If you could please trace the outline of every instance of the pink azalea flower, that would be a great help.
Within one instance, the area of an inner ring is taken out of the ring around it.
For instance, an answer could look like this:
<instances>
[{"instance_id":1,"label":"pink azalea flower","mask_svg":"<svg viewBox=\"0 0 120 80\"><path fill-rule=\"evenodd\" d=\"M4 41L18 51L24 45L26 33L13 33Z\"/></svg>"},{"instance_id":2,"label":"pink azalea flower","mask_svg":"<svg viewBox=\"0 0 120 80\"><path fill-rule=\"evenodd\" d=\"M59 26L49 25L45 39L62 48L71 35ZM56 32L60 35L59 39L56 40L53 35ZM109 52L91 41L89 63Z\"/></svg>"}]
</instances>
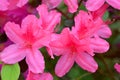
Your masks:
<instances>
[{"instance_id":1,"label":"pink azalea flower","mask_svg":"<svg viewBox=\"0 0 120 80\"><path fill-rule=\"evenodd\" d=\"M44 70L44 59L42 55L38 49L42 47L47 44L47 43L50 39L50 33L46 32L45 30L41 29L41 27L42 26L38 25L38 20L34 15L30 15L28 16L24 19L23 20L21 26L21 27L17 24L13 23L15 22L10 22L6 23L6 24L4 28L5 31L9 39L15 43L13 44L12 44L4 49L0 54L1 60L5 63L9 64L13 64L20 61L26 57L26 61L28 65L29 69L30 70L35 73L42 73Z\"/></svg>"},{"instance_id":2,"label":"pink azalea flower","mask_svg":"<svg viewBox=\"0 0 120 80\"><path fill-rule=\"evenodd\" d=\"M53 80L53 78L51 74L50 73L46 73L36 74L29 71L28 75L26 80Z\"/></svg>"},{"instance_id":3,"label":"pink azalea flower","mask_svg":"<svg viewBox=\"0 0 120 80\"><path fill-rule=\"evenodd\" d=\"M61 20L61 14L56 11L57 10L52 10L49 12L48 13L48 8L45 4L41 4L43 5L38 6L37 10L39 14L40 18L39 20L41 27L45 30L52 32L54 32L54 30L57 24L59 24Z\"/></svg>"},{"instance_id":4,"label":"pink azalea flower","mask_svg":"<svg viewBox=\"0 0 120 80\"><path fill-rule=\"evenodd\" d=\"M19 25L12 22L7 22L4 28L4 29L9 39L15 43L5 48L1 53L1 60L5 63L9 64L13 64L17 62L18 62L26 57L26 61L28 65L30 71L34 72L35 73L39 73L43 72L44 68L44 60L42 55L38 49L44 46L48 47L47 49L51 57L53 58L52 52L51 51L49 47L49 43L51 39L51 34L53 33L55 26L59 23L60 19L60 15L61 16L58 12L54 11L48 12L47 7L44 5L40 5L37 9L39 13L40 17L39 20L36 16L32 15L28 15L22 22L21 27ZM10 50L12 51L9 51Z\"/></svg>"},{"instance_id":5,"label":"pink azalea flower","mask_svg":"<svg viewBox=\"0 0 120 80\"><path fill-rule=\"evenodd\" d=\"M98 1L94 0L87 0L86 4L86 8L91 11L94 11L98 9L106 2L113 7L117 9L120 9L120 0L96 0Z\"/></svg>"},{"instance_id":6,"label":"pink azalea flower","mask_svg":"<svg viewBox=\"0 0 120 80\"><path fill-rule=\"evenodd\" d=\"M61 19L61 14L56 11L57 10L52 10L49 12L48 13L48 9L46 5L45 4L41 4L43 5L38 6L37 10L39 14L40 18L39 21L39 25L41 25L42 29L43 29L51 33L53 33L56 26L56 25L60 23ZM51 56L53 58L52 52L50 46L49 45L45 45L47 46L47 50L48 52ZM49 44L49 43L48 42L48 44Z\"/></svg>"},{"instance_id":7,"label":"pink azalea flower","mask_svg":"<svg viewBox=\"0 0 120 80\"><path fill-rule=\"evenodd\" d=\"M4 48L12 43L8 38L8 41L6 36L5 36L4 31L4 25L9 21L16 22L14 23L21 24L22 19L24 18L29 14L31 13L28 11L29 6L28 8L28 6L25 6L21 8L17 8L13 10L1 11L0 12L0 34L4 34L3 37L6 37L6 39L7 41L3 41L5 42L1 44L5 47L1 48L4 49ZM0 50L1 50L1 49L0 48Z\"/></svg>"},{"instance_id":8,"label":"pink azalea flower","mask_svg":"<svg viewBox=\"0 0 120 80\"><path fill-rule=\"evenodd\" d=\"M88 13L84 11L81 10L77 16L76 16L74 20L75 22L75 28L74 26L72 32L79 36L79 38L84 38L90 36L88 37L93 37L94 36L95 38L95 35L105 38L109 38L111 35L112 34L110 29L107 24L106 24L102 21L101 16L99 17L94 15L90 13Z\"/></svg>"},{"instance_id":9,"label":"pink azalea flower","mask_svg":"<svg viewBox=\"0 0 120 80\"><path fill-rule=\"evenodd\" d=\"M79 13L75 18L75 27L73 27L72 32L77 35L78 38L81 39L82 39L90 37L90 40L89 40L91 44L91 48L93 48L94 52L100 53L104 53L105 52L109 49L109 45L105 40L101 39L101 37L104 38L108 38L110 37L112 33L110 29L107 24L106 24L102 21L101 17L97 17L96 19L93 18L97 16L93 16L90 12L89 15L87 12L81 11ZM102 43L99 43L100 42Z\"/></svg>"},{"instance_id":10,"label":"pink azalea flower","mask_svg":"<svg viewBox=\"0 0 120 80\"><path fill-rule=\"evenodd\" d=\"M51 46L54 54L58 56L60 56L61 54L61 56L56 65L55 69L55 73L60 77L64 76L72 67L75 61L80 67L81 67L85 70L89 71L90 72L95 72L98 67L97 63L95 61L92 56L94 55L91 55L87 52L91 52L91 51L88 40L83 40L85 39L80 40L77 38L72 34L70 32L68 28L66 28L62 31L61 35L58 36L60 37L55 40L51 42Z\"/></svg>"},{"instance_id":11,"label":"pink azalea flower","mask_svg":"<svg viewBox=\"0 0 120 80\"><path fill-rule=\"evenodd\" d=\"M64 0L64 2L68 7L69 12L73 13L77 11L78 5L78 4L77 0ZM57 7L62 1L63 0L42 0L42 3L47 5L50 9Z\"/></svg>"},{"instance_id":12,"label":"pink azalea flower","mask_svg":"<svg viewBox=\"0 0 120 80\"><path fill-rule=\"evenodd\" d=\"M55 35L60 37L55 37L57 39L53 39L50 44L53 52L55 55L59 56L61 55L60 59L59 59L57 64L56 65L55 69L55 73L60 77L64 76L71 68L73 65L75 61L79 66L85 70L89 71L90 72L95 72L97 70L98 66L96 62L93 57L94 56L94 52L98 53L102 53L106 52L109 48L109 44L104 40L101 38L108 38L111 34L111 32L109 28L105 25L101 19L102 18L99 18L95 20L92 19L92 15L88 14L87 12L81 11L80 11L78 15L75 18L75 27L72 28L72 31L71 31L67 28L64 29L61 34ZM53 38L54 36L55 36L54 34Z\"/></svg>"},{"instance_id":13,"label":"pink azalea flower","mask_svg":"<svg viewBox=\"0 0 120 80\"><path fill-rule=\"evenodd\" d=\"M0 3L0 10L2 10L2 11L15 9L17 7L21 7L25 5L28 1L29 0L1 0Z\"/></svg>"},{"instance_id":14,"label":"pink azalea flower","mask_svg":"<svg viewBox=\"0 0 120 80\"><path fill-rule=\"evenodd\" d=\"M114 67L116 70L116 71L120 73L120 64L116 63L114 66Z\"/></svg>"}]
</instances>

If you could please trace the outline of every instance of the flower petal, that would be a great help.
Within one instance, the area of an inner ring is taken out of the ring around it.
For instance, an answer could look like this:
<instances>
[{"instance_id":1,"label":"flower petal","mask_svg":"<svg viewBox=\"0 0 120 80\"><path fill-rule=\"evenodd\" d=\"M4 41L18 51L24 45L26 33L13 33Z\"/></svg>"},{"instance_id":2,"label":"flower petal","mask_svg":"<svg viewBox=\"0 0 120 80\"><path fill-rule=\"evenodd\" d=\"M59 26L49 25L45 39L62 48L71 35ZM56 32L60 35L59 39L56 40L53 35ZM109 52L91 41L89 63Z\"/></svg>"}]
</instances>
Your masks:
<instances>
[{"instance_id":1,"label":"flower petal","mask_svg":"<svg viewBox=\"0 0 120 80\"><path fill-rule=\"evenodd\" d=\"M39 80L40 76L38 72L37 74L30 71L29 70L26 80Z\"/></svg>"},{"instance_id":2,"label":"flower petal","mask_svg":"<svg viewBox=\"0 0 120 80\"><path fill-rule=\"evenodd\" d=\"M38 34L36 36L37 39L33 45L33 46L37 48L37 47L40 48L44 46L48 46L50 41L51 41L51 33L47 32L49 31L43 30L39 30Z\"/></svg>"},{"instance_id":3,"label":"flower petal","mask_svg":"<svg viewBox=\"0 0 120 80\"><path fill-rule=\"evenodd\" d=\"M105 0L87 0L86 4L86 8L90 11L94 11L98 9L104 4Z\"/></svg>"},{"instance_id":4,"label":"flower petal","mask_svg":"<svg viewBox=\"0 0 120 80\"><path fill-rule=\"evenodd\" d=\"M40 24L44 30L50 30L48 31L53 32L55 27L58 23L60 23L61 18L61 14L54 10L49 12L48 13L48 9L46 5L43 4L41 5L37 8L37 10L40 16Z\"/></svg>"},{"instance_id":5,"label":"flower petal","mask_svg":"<svg viewBox=\"0 0 120 80\"><path fill-rule=\"evenodd\" d=\"M18 7L21 7L25 5L29 0L19 0L17 4Z\"/></svg>"},{"instance_id":6,"label":"flower petal","mask_svg":"<svg viewBox=\"0 0 120 80\"><path fill-rule=\"evenodd\" d=\"M1 0L0 3L0 10L4 11L8 9L8 4L9 6L8 0Z\"/></svg>"},{"instance_id":7,"label":"flower petal","mask_svg":"<svg viewBox=\"0 0 120 80\"><path fill-rule=\"evenodd\" d=\"M102 39L98 37L96 38L91 39L91 47L94 51L95 52L99 53L103 53L107 51L108 51L109 47L109 43L103 39Z\"/></svg>"},{"instance_id":8,"label":"flower petal","mask_svg":"<svg viewBox=\"0 0 120 80\"><path fill-rule=\"evenodd\" d=\"M30 72L31 71L34 73L42 73L44 70L45 64L44 63L44 59L40 51L36 49L29 49L31 50L27 50L26 62L27 62Z\"/></svg>"},{"instance_id":9,"label":"flower petal","mask_svg":"<svg viewBox=\"0 0 120 80\"><path fill-rule=\"evenodd\" d=\"M42 0L42 3L47 5L49 9L52 9L58 6L59 6L59 4L63 1L61 0Z\"/></svg>"},{"instance_id":10,"label":"flower petal","mask_svg":"<svg viewBox=\"0 0 120 80\"><path fill-rule=\"evenodd\" d=\"M52 32L53 32L57 24L59 24L61 20L61 14L54 10L52 11L50 11L49 14L48 19L49 23L48 24L50 25L47 26L47 30L51 31Z\"/></svg>"},{"instance_id":11,"label":"flower petal","mask_svg":"<svg viewBox=\"0 0 120 80\"><path fill-rule=\"evenodd\" d=\"M116 70L116 71L120 73L120 64L116 63L114 66L114 67Z\"/></svg>"},{"instance_id":12,"label":"flower petal","mask_svg":"<svg viewBox=\"0 0 120 80\"><path fill-rule=\"evenodd\" d=\"M8 10L12 10L18 8L16 6L18 2L18 0L8 0L9 4L8 8L10 9Z\"/></svg>"},{"instance_id":13,"label":"flower petal","mask_svg":"<svg viewBox=\"0 0 120 80\"><path fill-rule=\"evenodd\" d=\"M38 28L38 20L36 16L32 15L29 15L22 20L21 28L24 33L26 33L26 32L30 33L31 32L32 33L36 36L40 27L40 25ZM29 31L29 32L28 32L28 31Z\"/></svg>"},{"instance_id":14,"label":"flower petal","mask_svg":"<svg viewBox=\"0 0 120 80\"><path fill-rule=\"evenodd\" d=\"M107 0L105 1L113 7L120 10L120 0Z\"/></svg>"},{"instance_id":15,"label":"flower petal","mask_svg":"<svg viewBox=\"0 0 120 80\"><path fill-rule=\"evenodd\" d=\"M48 9L46 5L44 4L43 4L39 6L38 5L37 10L38 12L41 20L42 22L46 22L47 19L48 21ZM47 25L47 24L46 23L46 25Z\"/></svg>"},{"instance_id":16,"label":"flower petal","mask_svg":"<svg viewBox=\"0 0 120 80\"><path fill-rule=\"evenodd\" d=\"M82 38L80 39L87 37L85 38L90 37L99 29L99 26L100 28L103 23L102 19L100 18L98 18L94 21L91 14L89 14L86 12L81 10L80 12L79 10L79 14L75 17L75 28L73 28L73 32L74 34L76 30L77 34L76 35L80 38Z\"/></svg>"},{"instance_id":17,"label":"flower petal","mask_svg":"<svg viewBox=\"0 0 120 80\"><path fill-rule=\"evenodd\" d=\"M94 20L100 17L101 19L109 6L110 5L106 3L104 4L100 7L100 8L95 11L91 11L91 13L93 17Z\"/></svg>"},{"instance_id":18,"label":"flower petal","mask_svg":"<svg viewBox=\"0 0 120 80\"><path fill-rule=\"evenodd\" d=\"M21 43L23 43L22 34L21 36L22 30L21 32L20 26L12 22L8 22L8 24L7 22L4 28L5 32L10 40L16 43L16 44Z\"/></svg>"},{"instance_id":19,"label":"flower petal","mask_svg":"<svg viewBox=\"0 0 120 80\"><path fill-rule=\"evenodd\" d=\"M40 80L53 80L53 78L51 74L49 73L43 73L41 74L40 75Z\"/></svg>"},{"instance_id":20,"label":"flower petal","mask_svg":"<svg viewBox=\"0 0 120 80\"><path fill-rule=\"evenodd\" d=\"M53 80L53 78L51 74L49 73L47 73L37 74L30 71L29 72L26 80Z\"/></svg>"},{"instance_id":21,"label":"flower petal","mask_svg":"<svg viewBox=\"0 0 120 80\"><path fill-rule=\"evenodd\" d=\"M65 54L66 55L62 55L58 61L55 68L55 72L57 76L62 77L63 76L70 70L74 63L74 56L73 55Z\"/></svg>"},{"instance_id":22,"label":"flower petal","mask_svg":"<svg viewBox=\"0 0 120 80\"><path fill-rule=\"evenodd\" d=\"M100 37L105 38L109 38L112 34L112 33L108 25L101 25L101 26L97 33Z\"/></svg>"},{"instance_id":23,"label":"flower petal","mask_svg":"<svg viewBox=\"0 0 120 80\"><path fill-rule=\"evenodd\" d=\"M64 2L68 7L69 12L73 13L77 11L78 6L77 2L78 4L77 0L64 0Z\"/></svg>"},{"instance_id":24,"label":"flower petal","mask_svg":"<svg viewBox=\"0 0 120 80\"><path fill-rule=\"evenodd\" d=\"M20 48L18 45L14 44L12 45L11 45L7 47L0 53L0 57L3 62L9 64L15 64L15 63L20 61L21 60L26 56L26 52L25 49Z\"/></svg>"},{"instance_id":25,"label":"flower petal","mask_svg":"<svg viewBox=\"0 0 120 80\"><path fill-rule=\"evenodd\" d=\"M51 47L48 45L46 48L46 49L48 53L51 57L53 60L54 58L53 53Z\"/></svg>"},{"instance_id":26,"label":"flower petal","mask_svg":"<svg viewBox=\"0 0 120 80\"><path fill-rule=\"evenodd\" d=\"M65 53L68 53L69 51L68 46L66 46L69 42L70 41L69 34L69 28L64 28L62 31L61 36L60 34L56 35L52 35L53 40L50 42L50 46L52 50L53 54L57 55L57 56L61 55ZM63 40L63 38L64 38L64 39Z\"/></svg>"},{"instance_id":27,"label":"flower petal","mask_svg":"<svg viewBox=\"0 0 120 80\"><path fill-rule=\"evenodd\" d=\"M59 48L50 46L53 54L57 56L59 56L65 53L69 52L69 50L64 48L65 47Z\"/></svg>"},{"instance_id":28,"label":"flower petal","mask_svg":"<svg viewBox=\"0 0 120 80\"><path fill-rule=\"evenodd\" d=\"M98 66L94 59L93 58L93 57L86 53L80 53L76 56L75 60L77 64L85 70L89 71L90 72L95 72L97 70Z\"/></svg>"},{"instance_id":29,"label":"flower petal","mask_svg":"<svg viewBox=\"0 0 120 80\"><path fill-rule=\"evenodd\" d=\"M82 10L80 11L79 12L75 18L74 17L75 24L75 28L73 28L77 30L81 29L82 25L84 27L83 25L85 25L89 22L86 21L89 17L88 13ZM83 15L84 15L84 16L83 17ZM85 21L85 19L86 19L86 20Z\"/></svg>"}]
</instances>

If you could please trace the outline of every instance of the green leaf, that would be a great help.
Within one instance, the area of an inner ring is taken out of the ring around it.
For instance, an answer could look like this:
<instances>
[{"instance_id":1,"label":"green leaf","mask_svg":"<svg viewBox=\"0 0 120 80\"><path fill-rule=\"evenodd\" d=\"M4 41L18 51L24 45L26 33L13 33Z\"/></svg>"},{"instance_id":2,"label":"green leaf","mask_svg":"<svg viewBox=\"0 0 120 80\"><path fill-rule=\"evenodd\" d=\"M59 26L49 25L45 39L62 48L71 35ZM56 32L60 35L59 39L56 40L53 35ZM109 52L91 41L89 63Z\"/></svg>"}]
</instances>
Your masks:
<instances>
[{"instance_id":1,"label":"green leaf","mask_svg":"<svg viewBox=\"0 0 120 80\"><path fill-rule=\"evenodd\" d=\"M20 73L20 68L18 63L11 65L5 64L2 68L1 72L1 76L2 80L18 80Z\"/></svg>"}]
</instances>

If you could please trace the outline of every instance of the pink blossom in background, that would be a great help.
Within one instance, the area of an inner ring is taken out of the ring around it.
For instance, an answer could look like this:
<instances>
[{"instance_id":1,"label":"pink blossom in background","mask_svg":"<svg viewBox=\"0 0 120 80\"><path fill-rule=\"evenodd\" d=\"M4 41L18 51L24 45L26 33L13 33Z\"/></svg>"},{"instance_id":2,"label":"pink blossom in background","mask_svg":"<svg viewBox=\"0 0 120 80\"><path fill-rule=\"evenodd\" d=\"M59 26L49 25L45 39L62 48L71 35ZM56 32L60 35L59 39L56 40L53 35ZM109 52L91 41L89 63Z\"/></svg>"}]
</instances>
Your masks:
<instances>
[{"instance_id":1,"label":"pink blossom in background","mask_svg":"<svg viewBox=\"0 0 120 80\"><path fill-rule=\"evenodd\" d=\"M71 13L73 13L77 11L78 5L78 0L64 0L64 2L68 7L68 11ZM58 6L62 1L63 0L42 0L42 3L47 5L50 9L52 9Z\"/></svg>"},{"instance_id":2,"label":"pink blossom in background","mask_svg":"<svg viewBox=\"0 0 120 80\"><path fill-rule=\"evenodd\" d=\"M3 11L15 9L15 8L24 6L28 1L29 0L1 0L0 3L0 10Z\"/></svg>"},{"instance_id":3,"label":"pink blossom in background","mask_svg":"<svg viewBox=\"0 0 120 80\"><path fill-rule=\"evenodd\" d=\"M94 0L87 0L86 4L86 8L91 11L93 11L97 10L106 2L113 7L117 9L120 9L120 0L96 0L98 1Z\"/></svg>"},{"instance_id":4,"label":"pink blossom in background","mask_svg":"<svg viewBox=\"0 0 120 80\"><path fill-rule=\"evenodd\" d=\"M64 2L68 7L69 12L73 13L77 11L78 7L78 0L64 0Z\"/></svg>"},{"instance_id":5,"label":"pink blossom in background","mask_svg":"<svg viewBox=\"0 0 120 80\"><path fill-rule=\"evenodd\" d=\"M25 6L21 8L17 8L13 10L7 11L6 12L7 17L7 21L13 21L18 24L21 24L23 18L25 18L28 14L32 14L32 12L29 12L28 7L29 9L29 6Z\"/></svg>"},{"instance_id":6,"label":"pink blossom in background","mask_svg":"<svg viewBox=\"0 0 120 80\"><path fill-rule=\"evenodd\" d=\"M120 64L116 63L114 66L114 67L116 70L116 71L120 73Z\"/></svg>"},{"instance_id":7,"label":"pink blossom in background","mask_svg":"<svg viewBox=\"0 0 120 80\"><path fill-rule=\"evenodd\" d=\"M51 74L49 73L48 73L44 72L46 73L36 74L29 71L28 76L27 74L27 79L25 80L53 80L53 78Z\"/></svg>"},{"instance_id":8,"label":"pink blossom in background","mask_svg":"<svg viewBox=\"0 0 120 80\"><path fill-rule=\"evenodd\" d=\"M42 3L47 5L49 9L52 9L58 6L59 6L62 1L63 0L42 0Z\"/></svg>"},{"instance_id":9,"label":"pink blossom in background","mask_svg":"<svg viewBox=\"0 0 120 80\"><path fill-rule=\"evenodd\" d=\"M45 4L41 4L43 5L38 6L37 10L39 14L39 18L40 16L39 21L39 25L41 25L41 28L44 30L46 30L46 32L49 32L52 33L56 31L54 30L56 26L60 23L61 19L61 14L56 11L57 10L52 10L49 12L48 13L48 9L46 5ZM50 54L53 59L51 48L50 47L48 42L48 45L45 46L48 48L46 48L49 54L49 56Z\"/></svg>"},{"instance_id":10,"label":"pink blossom in background","mask_svg":"<svg viewBox=\"0 0 120 80\"><path fill-rule=\"evenodd\" d=\"M21 26L21 27L17 24L13 23L15 22L10 22L6 23L5 27L4 28L5 32L10 40L14 42L14 44L12 44L7 47L0 53L1 55L1 59L4 63L11 64L15 64L15 63L20 61L26 57L26 61L28 65L29 69L30 70L35 73L42 73L44 70L44 59L42 55L38 49L42 47L46 44L48 43L46 42L50 40L50 34L40 28L42 27L38 25L38 20L34 15L30 15L28 16L24 19L23 20Z\"/></svg>"},{"instance_id":11,"label":"pink blossom in background","mask_svg":"<svg viewBox=\"0 0 120 80\"><path fill-rule=\"evenodd\" d=\"M55 10L50 10L52 11L48 12L48 7L44 4L43 4L39 6L38 5L37 10L39 14L39 18L40 16L39 20L41 27L45 30L50 32L54 32L55 27L60 23L61 19L61 14Z\"/></svg>"},{"instance_id":12,"label":"pink blossom in background","mask_svg":"<svg viewBox=\"0 0 120 80\"><path fill-rule=\"evenodd\" d=\"M0 11L0 32L5 32L3 31L4 25L7 23L5 22L12 21L13 21L18 24L21 24L22 19L26 17L28 14L32 14L33 13L33 9L31 12L27 9L29 9L29 6L25 6L21 8L17 8L13 10L4 11Z\"/></svg>"}]
</instances>

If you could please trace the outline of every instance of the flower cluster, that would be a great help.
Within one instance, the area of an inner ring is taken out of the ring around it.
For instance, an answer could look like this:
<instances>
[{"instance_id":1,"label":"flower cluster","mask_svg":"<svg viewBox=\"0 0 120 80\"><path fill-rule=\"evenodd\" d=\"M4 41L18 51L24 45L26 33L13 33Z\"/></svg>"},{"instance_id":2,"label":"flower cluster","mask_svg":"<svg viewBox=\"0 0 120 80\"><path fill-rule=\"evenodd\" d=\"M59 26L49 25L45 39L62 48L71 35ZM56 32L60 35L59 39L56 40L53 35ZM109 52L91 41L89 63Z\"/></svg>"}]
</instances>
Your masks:
<instances>
[{"instance_id":1,"label":"flower cluster","mask_svg":"<svg viewBox=\"0 0 120 80\"><path fill-rule=\"evenodd\" d=\"M52 59L56 58L54 56L60 56L60 57L55 67L55 74L60 77L63 77L71 69L75 62L83 69L88 71L89 72L94 73L98 69L98 65L94 58L94 55L98 53L103 53L107 52L110 46L108 42L105 39L110 37L112 33L107 23L102 18L105 12L109 6L109 4L113 7L117 9L120 9L120 1L118 0L87 0L84 4L88 10L88 11L81 10L77 10L79 6L78 4L78 0L64 0L64 3L68 6L68 10L69 12L74 14L74 23L71 29L68 27L66 27L58 34L55 28L58 28L57 25L61 24L61 19L62 13L54 9L63 1L61 0L42 0L42 4L41 4L35 9L33 9L29 10L30 6L29 8L28 0L4 0L0 1L0 15L4 15L6 19L0 23L1 26L7 36L12 43L11 43L0 52L0 59L3 64L14 64L21 61L25 59L26 63L27 63L28 67L27 77L26 80L53 80L52 74L44 72L45 68L45 61L43 55L43 54L39 49L45 47L48 53L51 57ZM23 10L19 12L18 12L21 8ZM11 15L15 15L12 18ZM73 13L76 12L76 15ZM117 65L114 67L117 68ZM104 2L106 1L107 3Z\"/></svg>"}]
</instances>

